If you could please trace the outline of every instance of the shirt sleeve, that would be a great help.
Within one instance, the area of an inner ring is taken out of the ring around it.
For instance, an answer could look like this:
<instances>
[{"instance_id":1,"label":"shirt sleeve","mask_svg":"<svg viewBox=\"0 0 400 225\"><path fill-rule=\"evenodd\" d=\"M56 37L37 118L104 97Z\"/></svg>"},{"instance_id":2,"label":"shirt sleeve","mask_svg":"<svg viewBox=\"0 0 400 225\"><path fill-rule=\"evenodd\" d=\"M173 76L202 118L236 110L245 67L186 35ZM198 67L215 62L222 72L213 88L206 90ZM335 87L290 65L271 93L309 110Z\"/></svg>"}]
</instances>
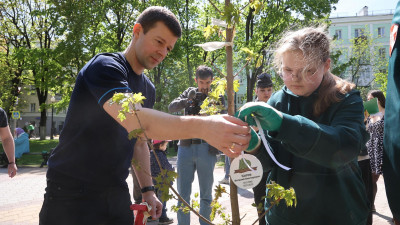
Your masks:
<instances>
[{"instance_id":1,"label":"shirt sleeve","mask_svg":"<svg viewBox=\"0 0 400 225\"><path fill-rule=\"evenodd\" d=\"M6 113L1 107L0 110L0 127L6 127L8 126L8 122Z\"/></svg>"},{"instance_id":2,"label":"shirt sleeve","mask_svg":"<svg viewBox=\"0 0 400 225\"><path fill-rule=\"evenodd\" d=\"M85 82L92 95L97 99L99 105L103 106L102 105L116 93L128 93L132 92L128 85L127 77L129 72L127 68L125 67L113 57L106 57L100 55L90 64L86 70L83 75Z\"/></svg>"},{"instance_id":3,"label":"shirt sleeve","mask_svg":"<svg viewBox=\"0 0 400 225\"><path fill-rule=\"evenodd\" d=\"M183 109L184 109L189 106L188 99L188 95L191 90L195 90L195 88L191 87L188 88L188 89L183 92L180 96L176 98L169 104L168 108L169 112L174 113L172 112L177 112Z\"/></svg>"},{"instance_id":4,"label":"shirt sleeve","mask_svg":"<svg viewBox=\"0 0 400 225\"><path fill-rule=\"evenodd\" d=\"M361 98L358 95L352 94L341 102L332 119L328 124L324 124L315 122L302 116L294 116L283 113L283 117L281 129L277 132L268 132L269 137L281 143L285 149L299 157L307 159L321 165L332 168L337 168L349 162L358 156L360 150L367 140L368 136L363 123L363 107Z\"/></svg>"}]
</instances>

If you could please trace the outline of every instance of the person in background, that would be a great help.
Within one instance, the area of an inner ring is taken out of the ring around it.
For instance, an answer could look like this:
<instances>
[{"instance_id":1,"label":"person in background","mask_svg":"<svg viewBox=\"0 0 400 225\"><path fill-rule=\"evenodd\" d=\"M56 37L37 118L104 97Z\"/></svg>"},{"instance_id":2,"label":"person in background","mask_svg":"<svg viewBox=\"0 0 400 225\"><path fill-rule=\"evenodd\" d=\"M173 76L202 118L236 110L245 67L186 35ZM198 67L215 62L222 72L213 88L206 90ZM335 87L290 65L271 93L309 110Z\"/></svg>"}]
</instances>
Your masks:
<instances>
[{"instance_id":1,"label":"person in background","mask_svg":"<svg viewBox=\"0 0 400 225\"><path fill-rule=\"evenodd\" d=\"M26 134L22 128L16 128L14 132L15 136L14 134L15 153L15 158L19 159L22 155L23 153L27 153L30 151L29 144L29 138L27 132Z\"/></svg>"},{"instance_id":2,"label":"person in background","mask_svg":"<svg viewBox=\"0 0 400 225\"><path fill-rule=\"evenodd\" d=\"M223 179L219 181L219 184L224 184L229 185L230 183L229 177L230 169L230 158L227 156L224 157L225 162L224 169L225 174Z\"/></svg>"},{"instance_id":3,"label":"person in background","mask_svg":"<svg viewBox=\"0 0 400 225\"><path fill-rule=\"evenodd\" d=\"M377 97L379 112L371 115L367 118L367 130L370 134L370 138L366 145L368 152L372 173L372 185L373 183L371 207L372 212L376 212L376 209L374 203L377 191L377 182L379 178L382 173L383 147L384 126L385 104L385 97L382 91L376 90L370 90L367 95L367 99L370 100Z\"/></svg>"},{"instance_id":4,"label":"person in background","mask_svg":"<svg viewBox=\"0 0 400 225\"><path fill-rule=\"evenodd\" d=\"M29 140L31 138L33 133L35 129L34 125L33 125L30 123L29 123L26 128L29 133Z\"/></svg>"},{"instance_id":5,"label":"person in background","mask_svg":"<svg viewBox=\"0 0 400 225\"><path fill-rule=\"evenodd\" d=\"M270 98L273 92L273 83L271 79L271 75L270 75L266 73L262 73L257 76L256 88L255 89L256 97L255 102L264 102L266 103ZM267 172L264 172L261 180L259 184L253 188L254 198L257 209L258 215L259 217L264 214L265 210L264 202L265 202L264 198L263 198L266 194L266 183L269 172L270 171L265 171ZM259 225L265 225L266 223L265 219L260 219L259 221ZM252 128L258 132L258 128L255 126Z\"/></svg>"},{"instance_id":6,"label":"person in background","mask_svg":"<svg viewBox=\"0 0 400 225\"><path fill-rule=\"evenodd\" d=\"M267 102L270 98L273 92L273 83L271 79L271 75L266 73L262 73L257 76L256 88L255 89L256 98L255 101L258 102Z\"/></svg>"},{"instance_id":7,"label":"person in background","mask_svg":"<svg viewBox=\"0 0 400 225\"><path fill-rule=\"evenodd\" d=\"M153 140L153 144L154 150L150 151L150 156L151 174L153 178L153 183L157 186L157 183L154 177L157 177L161 172L161 170L154 154L156 154L158 158L163 169L171 171L174 171L174 169L168 160L166 150L167 150L167 146L169 141L163 140ZM168 217L166 212L167 212L166 206L167 202L161 200L162 192L160 189L156 188L156 192L157 196L159 199L163 204L162 213L159 219L159 224L169 224L173 223L173 219L169 218Z\"/></svg>"},{"instance_id":8,"label":"person in background","mask_svg":"<svg viewBox=\"0 0 400 225\"><path fill-rule=\"evenodd\" d=\"M372 192L373 187L372 180L372 174L370 162L370 158L368 154L367 146L363 146L358 156L358 166L360 167L362 178L366 192L368 201L369 211L366 225L372 225L373 218L373 214L371 204L373 196L373 190ZM364 124L367 124L367 120L369 115L366 109L364 112Z\"/></svg>"},{"instance_id":9,"label":"person in background","mask_svg":"<svg viewBox=\"0 0 400 225\"><path fill-rule=\"evenodd\" d=\"M204 140L200 139L183 139L179 141L177 161L177 171L178 175L177 182L177 188L179 193L186 202L190 203L191 187L194 177L195 172L197 171L200 189L200 209L199 213L204 217L208 219L210 218L211 211L213 176L215 165L217 159L216 154L219 152L212 146ZM194 115L199 118L204 117L199 114L202 101L208 96L213 78L213 73L211 68L201 64L196 70L195 77L195 81L198 87L190 87L183 92L180 96L176 98L169 104L169 112L178 112L185 108L185 115L183 118L189 115ZM190 225L190 213L185 213L180 209L177 216L179 225ZM199 218L200 224L203 225L206 223ZM178 200L178 206L183 206L182 202ZM224 99L221 95L222 105L224 105Z\"/></svg>"},{"instance_id":10,"label":"person in background","mask_svg":"<svg viewBox=\"0 0 400 225\"><path fill-rule=\"evenodd\" d=\"M296 193L297 201L297 207L289 207L284 204L275 205L266 215L267 223L271 225L291 225L295 224L308 225L334 224L349 225L366 225L369 209L365 189L361 179L360 169L357 164L357 156L369 138L364 123L364 111L363 102L359 91L354 90L355 85L334 75L330 71L330 38L323 27L308 27L299 30L283 34L275 52L274 65L284 82L283 88L273 94L267 104L263 102L251 102L244 105L238 113L238 117L252 125L256 125L255 118L258 119L272 148L273 153L280 164L290 168L289 170L274 163L263 146L257 150L251 151L262 163L265 171L271 170L266 182L274 181L286 189L293 187ZM272 201L267 198L265 208L271 207Z\"/></svg>"},{"instance_id":11,"label":"person in background","mask_svg":"<svg viewBox=\"0 0 400 225\"><path fill-rule=\"evenodd\" d=\"M18 168L17 167L15 161L15 148L13 138L10 129L8 125L8 121L6 112L1 108L0 109L0 139L1 139L5 154L6 154L8 162L7 169L8 167L8 173L9 177L13 178L17 173Z\"/></svg>"}]
</instances>

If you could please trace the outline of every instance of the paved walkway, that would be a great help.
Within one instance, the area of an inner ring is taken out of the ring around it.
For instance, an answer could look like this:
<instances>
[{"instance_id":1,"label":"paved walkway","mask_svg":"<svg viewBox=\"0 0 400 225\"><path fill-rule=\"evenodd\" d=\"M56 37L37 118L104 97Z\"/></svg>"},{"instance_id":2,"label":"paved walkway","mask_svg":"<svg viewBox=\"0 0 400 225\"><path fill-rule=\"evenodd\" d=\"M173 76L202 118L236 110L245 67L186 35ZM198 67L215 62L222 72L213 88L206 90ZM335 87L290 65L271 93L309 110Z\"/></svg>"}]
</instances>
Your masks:
<instances>
[{"instance_id":1,"label":"paved walkway","mask_svg":"<svg viewBox=\"0 0 400 225\"><path fill-rule=\"evenodd\" d=\"M6 169L0 168L0 225L7 225L21 224L26 225L38 225L38 215L42 204L45 185L45 175L47 168L19 168L17 176L12 179L9 178ZM381 177L378 182L378 192L375 203L377 212L374 215L374 225L382 225L393 224L391 221L392 216L387 203L383 179ZM256 209L250 205L253 203L253 194L251 190L239 190L239 205L241 217L245 216L241 225L247 225L252 224L256 217ZM214 185L223 178L224 172L222 167L216 167L214 175ZM224 195L220 202L226 209L226 213L230 213L230 200L228 195ZM199 191L197 177L193 184L193 194ZM198 219L192 213L191 220L193 225L199 224ZM168 210L168 215L175 220L173 224L177 224L176 219L176 214ZM177 204L175 200L170 200L167 204L168 208ZM132 194L132 180L129 176L127 181ZM159 224L156 222L152 222L148 225L154 225ZM170 163L175 164L175 160L173 158ZM229 191L229 186L225 186Z\"/></svg>"}]
</instances>

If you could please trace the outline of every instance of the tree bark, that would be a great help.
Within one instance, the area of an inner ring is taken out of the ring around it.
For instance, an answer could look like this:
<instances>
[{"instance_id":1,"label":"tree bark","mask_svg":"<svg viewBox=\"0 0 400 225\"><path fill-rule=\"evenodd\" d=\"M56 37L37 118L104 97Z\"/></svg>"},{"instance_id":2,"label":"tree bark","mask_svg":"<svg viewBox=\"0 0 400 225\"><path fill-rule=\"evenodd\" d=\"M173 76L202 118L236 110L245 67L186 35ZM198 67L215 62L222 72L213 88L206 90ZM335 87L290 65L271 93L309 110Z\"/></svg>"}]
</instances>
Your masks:
<instances>
[{"instance_id":1,"label":"tree bark","mask_svg":"<svg viewBox=\"0 0 400 225\"><path fill-rule=\"evenodd\" d=\"M226 59L227 81L227 87L228 115L234 115L235 111L234 110L234 101L233 78L234 80L233 73L233 50L231 46L226 46ZM232 220L232 225L240 225L240 215L238 203L237 189L236 185L232 182L230 182L230 198L231 202ZM229 26L226 30L226 42L232 42L233 38L233 28ZM225 0L225 6L228 7L230 3L230 0Z\"/></svg>"}]
</instances>

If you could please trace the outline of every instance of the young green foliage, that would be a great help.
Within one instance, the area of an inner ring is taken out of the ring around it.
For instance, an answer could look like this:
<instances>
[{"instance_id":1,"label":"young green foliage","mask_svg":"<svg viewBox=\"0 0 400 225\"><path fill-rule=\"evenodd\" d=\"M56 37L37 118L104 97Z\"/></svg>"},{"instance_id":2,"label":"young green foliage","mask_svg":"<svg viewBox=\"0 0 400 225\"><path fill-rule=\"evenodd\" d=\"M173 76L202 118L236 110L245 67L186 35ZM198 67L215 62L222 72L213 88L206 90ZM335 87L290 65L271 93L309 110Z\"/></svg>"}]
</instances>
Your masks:
<instances>
[{"instance_id":1,"label":"young green foliage","mask_svg":"<svg viewBox=\"0 0 400 225\"><path fill-rule=\"evenodd\" d=\"M160 174L157 176L152 178L155 180L155 187L162 192L160 197L162 201L168 201L168 200L173 198L173 194L169 194L169 188L170 186L174 181L177 177L177 173L173 171L170 171L165 169L161 169Z\"/></svg>"},{"instance_id":2,"label":"young green foliage","mask_svg":"<svg viewBox=\"0 0 400 225\"><path fill-rule=\"evenodd\" d=\"M204 100L202 105L200 106L201 108L200 114L205 115L215 115L219 113L221 111L225 109L225 107L222 103L220 97L220 96L224 96L226 88L227 88L227 82L226 78L215 78L212 83L212 90L208 95L208 97ZM234 84L234 90L236 93L239 89L240 84L238 80L235 80L233 86Z\"/></svg>"},{"instance_id":3,"label":"young green foliage","mask_svg":"<svg viewBox=\"0 0 400 225\"><path fill-rule=\"evenodd\" d=\"M133 94L129 93L115 93L109 103L114 105L114 103L118 104L122 107L121 108L117 117L117 118L121 120L121 122L125 120L126 118L126 114L134 114L137 110L135 106L137 104L143 104L143 100L146 99L142 94L143 93L137 93ZM129 132L128 136L129 140L136 138L145 131L141 128Z\"/></svg>"},{"instance_id":4,"label":"young green foliage","mask_svg":"<svg viewBox=\"0 0 400 225\"><path fill-rule=\"evenodd\" d=\"M273 181L272 180L270 184L267 184L268 192L267 198L272 200L274 205L279 203L281 200L285 200L287 206L293 206L294 204L295 208L297 204L297 200L295 192L293 188L290 188L286 190L281 186Z\"/></svg>"}]
</instances>

